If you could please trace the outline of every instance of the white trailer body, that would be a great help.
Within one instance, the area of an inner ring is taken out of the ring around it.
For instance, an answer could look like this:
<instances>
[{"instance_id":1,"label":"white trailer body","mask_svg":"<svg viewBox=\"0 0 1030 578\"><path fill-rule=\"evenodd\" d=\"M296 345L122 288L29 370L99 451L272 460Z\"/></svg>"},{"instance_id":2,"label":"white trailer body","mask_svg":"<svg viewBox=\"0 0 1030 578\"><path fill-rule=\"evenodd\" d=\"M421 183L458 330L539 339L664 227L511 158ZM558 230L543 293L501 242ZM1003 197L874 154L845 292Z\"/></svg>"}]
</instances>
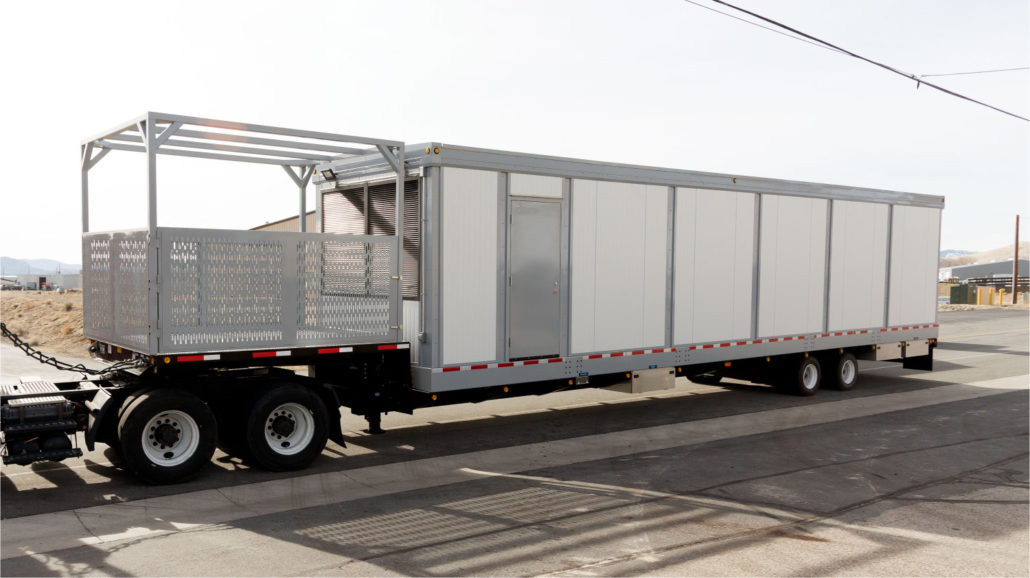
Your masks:
<instances>
[{"instance_id":1,"label":"white trailer body","mask_svg":"<svg viewBox=\"0 0 1030 578\"><path fill-rule=\"evenodd\" d=\"M596 162L431 143L406 147L407 209L419 208L405 226L406 274L417 273L404 302L402 338L412 344L414 388L432 393L563 378L586 383L591 376L652 368L677 367L833 349L920 342L937 338L936 279L942 197L809 183ZM325 232L371 233L359 223L374 220L376 206L389 214L389 199L376 202L373 191L394 181L393 171L382 160L351 158L318 166L318 221Z\"/></svg>"}]
</instances>

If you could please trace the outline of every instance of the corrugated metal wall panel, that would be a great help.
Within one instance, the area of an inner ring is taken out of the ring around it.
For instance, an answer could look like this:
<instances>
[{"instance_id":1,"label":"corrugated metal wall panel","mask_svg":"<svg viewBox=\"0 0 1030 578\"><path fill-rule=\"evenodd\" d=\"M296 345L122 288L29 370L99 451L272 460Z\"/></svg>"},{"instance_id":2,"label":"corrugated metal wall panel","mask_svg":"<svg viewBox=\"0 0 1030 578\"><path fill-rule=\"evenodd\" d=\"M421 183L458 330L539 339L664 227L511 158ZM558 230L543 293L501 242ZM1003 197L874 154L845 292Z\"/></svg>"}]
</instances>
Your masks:
<instances>
[{"instance_id":1,"label":"corrugated metal wall panel","mask_svg":"<svg viewBox=\"0 0 1030 578\"><path fill-rule=\"evenodd\" d=\"M888 325L935 322L936 317L936 292L940 215L940 209L896 205L893 209L891 241L890 290Z\"/></svg>"},{"instance_id":2,"label":"corrugated metal wall panel","mask_svg":"<svg viewBox=\"0 0 1030 578\"><path fill-rule=\"evenodd\" d=\"M679 344L744 339L750 337L753 277L755 195L750 193L676 188L674 311L674 343Z\"/></svg>"},{"instance_id":3,"label":"corrugated metal wall panel","mask_svg":"<svg viewBox=\"0 0 1030 578\"><path fill-rule=\"evenodd\" d=\"M497 236L499 196L497 172L452 168L443 168L441 199L442 210L441 251L441 334L443 364L454 364L494 360L497 356L497 275L498 259Z\"/></svg>"},{"instance_id":4,"label":"corrugated metal wall panel","mask_svg":"<svg viewBox=\"0 0 1030 578\"><path fill-rule=\"evenodd\" d=\"M828 330L833 331L880 327L883 321L885 290L888 206L881 204L834 200L832 214L829 315Z\"/></svg>"},{"instance_id":5,"label":"corrugated metal wall panel","mask_svg":"<svg viewBox=\"0 0 1030 578\"><path fill-rule=\"evenodd\" d=\"M570 330L572 354L638 347L662 346L664 342L665 320L665 265L668 205L667 188L637 184L582 180L572 182L571 225L572 229Z\"/></svg>"},{"instance_id":6,"label":"corrugated metal wall panel","mask_svg":"<svg viewBox=\"0 0 1030 578\"><path fill-rule=\"evenodd\" d=\"M762 201L761 216L759 308L758 337L764 337L822 331L823 327L823 314L825 302L826 236L827 200L764 194Z\"/></svg>"}]
</instances>

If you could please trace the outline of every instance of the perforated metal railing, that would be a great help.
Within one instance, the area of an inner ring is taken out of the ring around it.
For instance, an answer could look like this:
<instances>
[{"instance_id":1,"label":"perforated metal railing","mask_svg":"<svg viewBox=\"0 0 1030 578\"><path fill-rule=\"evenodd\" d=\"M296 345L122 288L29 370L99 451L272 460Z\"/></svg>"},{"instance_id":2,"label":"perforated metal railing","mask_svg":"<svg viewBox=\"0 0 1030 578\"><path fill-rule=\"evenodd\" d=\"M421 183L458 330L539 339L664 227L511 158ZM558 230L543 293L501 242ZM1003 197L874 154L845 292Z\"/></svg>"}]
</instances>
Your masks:
<instances>
[{"instance_id":1,"label":"perforated metal railing","mask_svg":"<svg viewBox=\"0 0 1030 578\"><path fill-rule=\"evenodd\" d=\"M90 233L83 235L83 307L84 333L87 337L143 351L148 350L149 332L147 230L132 230L128 231Z\"/></svg>"},{"instance_id":2,"label":"perforated metal railing","mask_svg":"<svg viewBox=\"0 0 1030 578\"><path fill-rule=\"evenodd\" d=\"M159 228L157 233L158 281L155 298L156 311L149 306L146 231L91 233L84 236L84 318L85 336L153 355L188 352L200 352L386 342L399 340L400 312L393 309L399 285L390 275L396 239L388 236L346 235L199 229Z\"/></svg>"}]
</instances>

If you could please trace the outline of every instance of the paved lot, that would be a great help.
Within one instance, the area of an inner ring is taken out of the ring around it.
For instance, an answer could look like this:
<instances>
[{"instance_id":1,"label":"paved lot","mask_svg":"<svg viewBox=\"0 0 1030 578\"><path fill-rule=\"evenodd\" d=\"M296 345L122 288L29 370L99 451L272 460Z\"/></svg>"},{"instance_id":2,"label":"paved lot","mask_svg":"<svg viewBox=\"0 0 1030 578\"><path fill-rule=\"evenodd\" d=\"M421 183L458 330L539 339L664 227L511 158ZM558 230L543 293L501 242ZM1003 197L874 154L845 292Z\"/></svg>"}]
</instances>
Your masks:
<instances>
[{"instance_id":1,"label":"paved lot","mask_svg":"<svg viewBox=\"0 0 1030 578\"><path fill-rule=\"evenodd\" d=\"M630 397L606 391L585 391L425 410L410 416L387 415L385 436L364 436L362 420L345 418L348 447L330 445L313 467L299 475L259 472L219 453L201 479L170 487L142 487L111 463L111 452L99 451L63 463L3 468L0 483L3 575L386 575L584 575L822 575L1028 575L1028 316L1025 309L941 313L941 341L934 373L907 371L894 364L863 364L859 388L849 393L826 391L807 399L778 394L768 387L739 383L707 388L683 382L674 390L647 397Z\"/></svg>"}]
</instances>

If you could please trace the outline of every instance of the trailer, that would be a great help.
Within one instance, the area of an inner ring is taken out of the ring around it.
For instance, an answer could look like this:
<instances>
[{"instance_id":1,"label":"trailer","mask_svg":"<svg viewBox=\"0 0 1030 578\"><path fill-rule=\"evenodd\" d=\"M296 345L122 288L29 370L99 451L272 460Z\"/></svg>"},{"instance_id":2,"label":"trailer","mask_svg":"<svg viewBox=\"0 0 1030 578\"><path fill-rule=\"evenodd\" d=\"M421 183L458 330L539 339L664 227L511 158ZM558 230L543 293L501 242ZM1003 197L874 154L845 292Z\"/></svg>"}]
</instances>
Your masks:
<instances>
[{"instance_id":1,"label":"trailer","mask_svg":"<svg viewBox=\"0 0 1030 578\"><path fill-rule=\"evenodd\" d=\"M272 471L304 468L321 453L329 438L342 445L341 408L365 417L372 433L381 433L381 414L431 406L600 386L633 394L672 388L678 376L711 385L727 377L771 384L798 395L813 395L822 386L850 390L858 380L858 359L899 361L907 368L930 371L937 337L936 279L942 197L890 191L590 161L430 143L421 144L150 112L82 143L83 321L92 356L118 364L94 378L58 383L36 380L2 389L3 462L21 464L79 455L77 431L91 450L97 442L115 447L128 469L149 483L170 483L193 475L209 462L216 445ZM280 165L297 188L299 200L298 232L158 227L156 161L163 154ZM147 228L100 232L90 231L88 172L111 150L143 153L147 159ZM306 231L306 188L315 186L317 231Z\"/></svg>"}]
</instances>

